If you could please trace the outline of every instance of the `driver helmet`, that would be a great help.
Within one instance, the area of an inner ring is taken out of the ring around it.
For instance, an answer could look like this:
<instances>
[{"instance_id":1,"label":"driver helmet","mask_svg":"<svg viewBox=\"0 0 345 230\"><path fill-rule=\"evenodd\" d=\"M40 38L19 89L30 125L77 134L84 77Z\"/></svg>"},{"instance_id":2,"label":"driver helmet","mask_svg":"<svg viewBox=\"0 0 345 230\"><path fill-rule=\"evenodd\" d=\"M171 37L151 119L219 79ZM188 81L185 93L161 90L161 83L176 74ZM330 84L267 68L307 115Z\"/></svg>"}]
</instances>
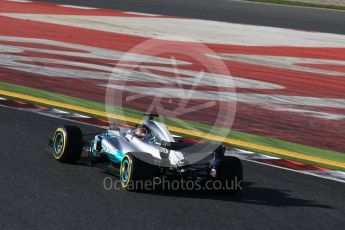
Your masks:
<instances>
[{"instance_id":1,"label":"driver helmet","mask_svg":"<svg viewBox=\"0 0 345 230\"><path fill-rule=\"evenodd\" d=\"M145 136L147 133L147 129L144 127L139 127L135 129L135 135L140 138L146 137Z\"/></svg>"}]
</instances>

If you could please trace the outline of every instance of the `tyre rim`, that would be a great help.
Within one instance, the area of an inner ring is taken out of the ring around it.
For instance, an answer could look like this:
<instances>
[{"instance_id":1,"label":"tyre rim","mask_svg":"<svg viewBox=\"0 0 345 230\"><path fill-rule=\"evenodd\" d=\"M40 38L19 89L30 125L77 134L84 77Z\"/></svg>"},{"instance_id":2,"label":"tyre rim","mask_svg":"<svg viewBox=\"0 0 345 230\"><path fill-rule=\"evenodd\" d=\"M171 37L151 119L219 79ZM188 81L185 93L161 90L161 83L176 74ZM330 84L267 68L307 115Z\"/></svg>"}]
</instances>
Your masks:
<instances>
[{"instance_id":1,"label":"tyre rim","mask_svg":"<svg viewBox=\"0 0 345 230\"><path fill-rule=\"evenodd\" d=\"M57 156L59 156L62 152L64 145L64 138L62 133L57 133L54 138L54 154Z\"/></svg>"},{"instance_id":2,"label":"tyre rim","mask_svg":"<svg viewBox=\"0 0 345 230\"><path fill-rule=\"evenodd\" d=\"M128 185L126 184L128 183L131 171L131 167L129 162L126 158L122 163L121 168L121 172L120 170L121 176L121 181L124 185Z\"/></svg>"}]
</instances>

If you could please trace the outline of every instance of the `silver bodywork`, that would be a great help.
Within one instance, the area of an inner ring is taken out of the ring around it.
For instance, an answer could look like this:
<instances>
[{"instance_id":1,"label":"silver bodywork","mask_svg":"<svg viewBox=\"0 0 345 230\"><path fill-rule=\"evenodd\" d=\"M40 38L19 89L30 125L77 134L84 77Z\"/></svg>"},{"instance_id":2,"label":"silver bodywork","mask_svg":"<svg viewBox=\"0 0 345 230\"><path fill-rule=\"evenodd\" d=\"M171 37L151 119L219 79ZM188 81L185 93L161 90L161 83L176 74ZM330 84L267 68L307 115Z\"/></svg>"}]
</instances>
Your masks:
<instances>
[{"instance_id":1,"label":"silver bodywork","mask_svg":"<svg viewBox=\"0 0 345 230\"><path fill-rule=\"evenodd\" d=\"M133 129L115 127L101 134L97 135L91 143L90 150L94 156L105 155L114 163L120 163L126 153L139 153L139 158L141 153L150 154L153 158L155 164L164 167L182 166L184 160L184 156L181 152L173 150L168 150L167 158L162 157L162 151L167 151L166 149L161 147L161 142L165 141L170 143L175 142L174 138L170 133L165 124L160 123L153 120L145 120L141 125L148 128L149 132L142 138L137 137Z\"/></svg>"}]
</instances>

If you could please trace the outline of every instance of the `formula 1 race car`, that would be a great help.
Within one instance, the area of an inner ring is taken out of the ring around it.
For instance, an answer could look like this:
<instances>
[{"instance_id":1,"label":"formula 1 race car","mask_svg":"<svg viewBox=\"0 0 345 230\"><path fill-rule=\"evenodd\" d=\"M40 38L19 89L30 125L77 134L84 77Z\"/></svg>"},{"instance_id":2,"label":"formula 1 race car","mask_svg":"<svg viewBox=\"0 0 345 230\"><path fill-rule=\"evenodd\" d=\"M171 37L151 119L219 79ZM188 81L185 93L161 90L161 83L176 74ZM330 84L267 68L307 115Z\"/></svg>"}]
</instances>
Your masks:
<instances>
[{"instance_id":1,"label":"formula 1 race car","mask_svg":"<svg viewBox=\"0 0 345 230\"><path fill-rule=\"evenodd\" d=\"M172 135L169 131L165 124L155 121L154 118L159 116L156 114L144 114L150 117L134 128L130 128L112 127L102 133L86 138L78 127L72 126L65 126L57 128L52 138L49 142L50 148L56 160L66 163L77 163L86 162L90 165L103 165L107 172L111 172L120 178L121 187L126 190L143 190L132 184L159 178L169 180L173 180L182 179L186 181L196 181L203 185L208 181L217 181L222 185L217 188L224 191L231 191L235 193L240 190L240 186L228 186L233 184L241 185L243 177L243 173L241 161L237 158L232 156L224 156L226 146L222 144L200 143L183 142L184 138ZM82 153L87 156L82 157Z\"/></svg>"}]
</instances>

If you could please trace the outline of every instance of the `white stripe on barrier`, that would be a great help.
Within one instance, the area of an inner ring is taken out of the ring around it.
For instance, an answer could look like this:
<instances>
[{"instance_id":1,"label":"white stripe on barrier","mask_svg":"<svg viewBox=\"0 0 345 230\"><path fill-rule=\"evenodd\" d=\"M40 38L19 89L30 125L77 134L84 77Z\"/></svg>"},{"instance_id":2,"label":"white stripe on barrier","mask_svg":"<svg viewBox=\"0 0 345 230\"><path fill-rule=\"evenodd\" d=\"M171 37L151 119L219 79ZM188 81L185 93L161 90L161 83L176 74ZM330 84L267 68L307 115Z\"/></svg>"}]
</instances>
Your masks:
<instances>
[{"instance_id":1,"label":"white stripe on barrier","mask_svg":"<svg viewBox=\"0 0 345 230\"><path fill-rule=\"evenodd\" d=\"M71 5L60 5L58 6L71 8L82 9L88 9L91 10L96 9L98 8L90 7L79 6Z\"/></svg>"}]
</instances>

